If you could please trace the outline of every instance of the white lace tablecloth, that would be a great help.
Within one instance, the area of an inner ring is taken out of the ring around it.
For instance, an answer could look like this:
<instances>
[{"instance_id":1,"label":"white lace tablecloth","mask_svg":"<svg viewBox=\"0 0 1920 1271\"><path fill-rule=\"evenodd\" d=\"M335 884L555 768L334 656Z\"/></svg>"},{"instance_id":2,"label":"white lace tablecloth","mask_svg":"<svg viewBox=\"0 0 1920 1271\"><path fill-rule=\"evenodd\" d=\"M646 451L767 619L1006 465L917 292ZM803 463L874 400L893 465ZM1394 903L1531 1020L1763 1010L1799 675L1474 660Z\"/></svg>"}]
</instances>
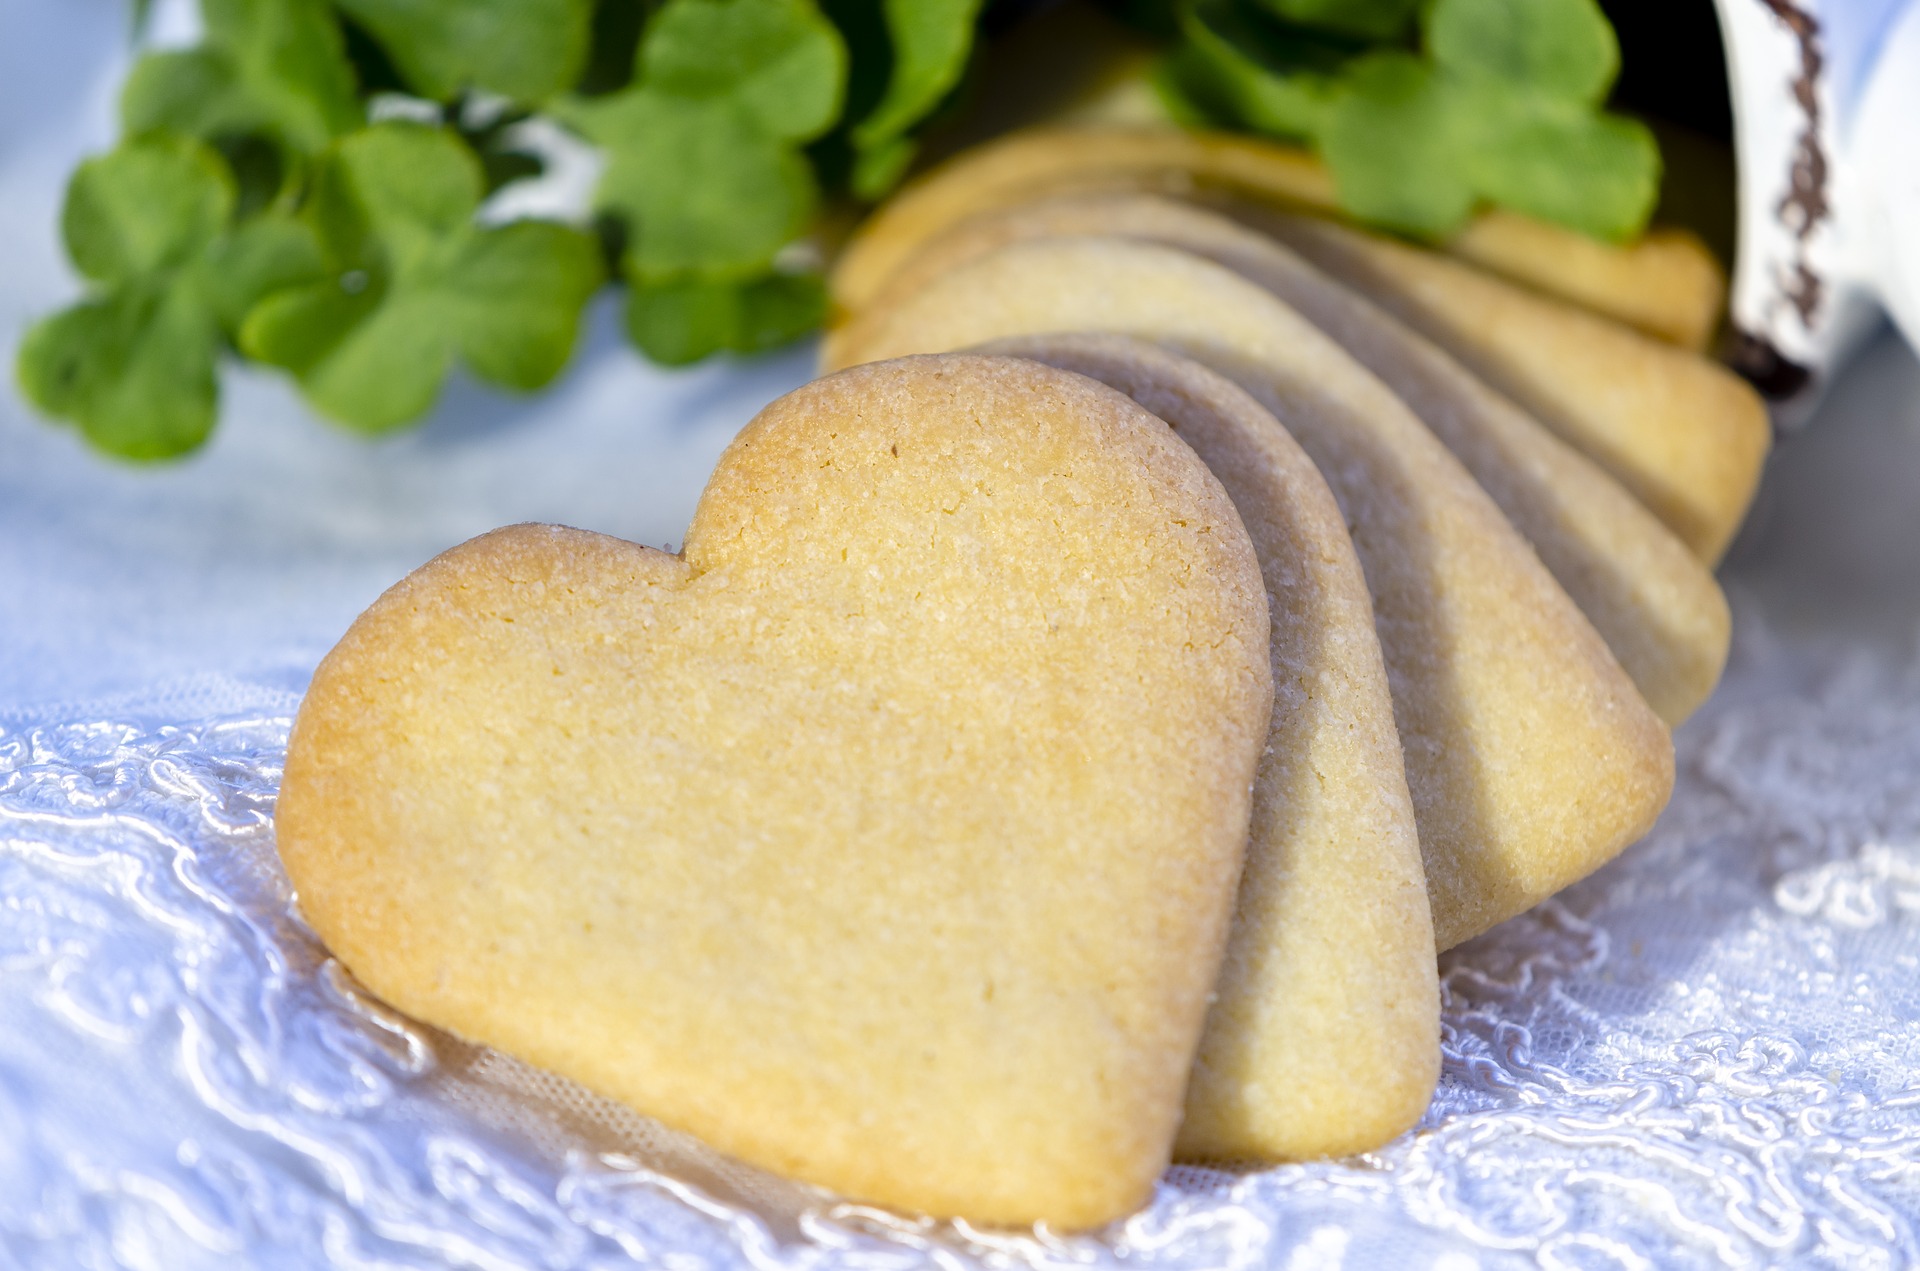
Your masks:
<instances>
[{"instance_id":1,"label":"white lace tablecloth","mask_svg":"<svg viewBox=\"0 0 1920 1271\"><path fill-rule=\"evenodd\" d=\"M611 311L599 311L580 362L551 396L519 403L459 383L422 432L372 445L317 425L273 376L230 374L226 421L209 452L165 471L112 467L0 398L0 1268L465 1267L508 1268L1060 1267L1905 1266L1920 1260L1920 366L1890 339L1871 349L1807 433L1782 446L1755 518L1727 570L1740 622L1735 657L1722 691L1680 734L1677 797L1653 835L1588 882L1444 958L1446 1073L1419 1130L1361 1160L1254 1171L1173 1169L1146 1212L1095 1236L1009 1235L907 1221L761 1175L555 1080L392 1015L338 974L290 909L271 843L273 801L289 717L312 664L377 592L437 550L505 521L554 519L660 544L676 543L713 457L755 408L808 375L812 352L663 374L622 351ZM52 236L61 184L77 156L106 142L124 43L122 0L0 0L0 337L9 353L26 319L73 294Z\"/></svg>"}]
</instances>

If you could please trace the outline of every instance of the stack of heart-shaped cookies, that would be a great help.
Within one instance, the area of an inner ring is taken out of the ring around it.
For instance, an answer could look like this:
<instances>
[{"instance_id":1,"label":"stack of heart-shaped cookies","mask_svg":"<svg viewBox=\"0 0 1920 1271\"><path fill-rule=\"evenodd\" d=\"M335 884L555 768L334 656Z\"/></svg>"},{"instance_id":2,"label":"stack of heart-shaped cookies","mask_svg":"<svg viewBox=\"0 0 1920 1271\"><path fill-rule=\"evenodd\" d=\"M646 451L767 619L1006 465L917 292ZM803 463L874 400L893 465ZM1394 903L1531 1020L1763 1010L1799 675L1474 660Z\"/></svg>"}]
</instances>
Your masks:
<instances>
[{"instance_id":1,"label":"stack of heart-shaped cookies","mask_svg":"<svg viewBox=\"0 0 1920 1271\"><path fill-rule=\"evenodd\" d=\"M1670 728L1706 697L1726 656L1728 611L1709 569L1745 510L1766 444L1765 414L1735 380L1692 353L1449 256L1371 237L1275 203L1312 187L1295 157L1234 143L1101 134L1052 167L1021 139L939 170L878 214L841 260L827 376L766 407L721 457L678 556L571 529L521 526L487 535L433 560L375 602L318 669L294 728L279 807L279 845L304 912L335 955L375 993L420 1018L559 1072L758 1164L863 1200L993 1224L1099 1225L1140 1205L1169 1159L1277 1160L1364 1152L1413 1126L1429 1102L1440 1059L1436 955L1591 872L1652 825L1673 784Z\"/></svg>"}]
</instances>

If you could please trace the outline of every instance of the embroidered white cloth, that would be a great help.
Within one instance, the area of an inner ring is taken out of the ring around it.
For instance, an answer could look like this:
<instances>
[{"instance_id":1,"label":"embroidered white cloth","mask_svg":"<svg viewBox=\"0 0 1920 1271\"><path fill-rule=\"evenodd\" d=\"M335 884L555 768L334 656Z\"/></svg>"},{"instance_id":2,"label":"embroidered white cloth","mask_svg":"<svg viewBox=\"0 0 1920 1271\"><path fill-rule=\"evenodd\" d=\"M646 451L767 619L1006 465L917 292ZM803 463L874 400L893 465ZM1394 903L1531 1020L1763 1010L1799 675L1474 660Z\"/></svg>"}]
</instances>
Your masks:
<instances>
[{"instance_id":1,"label":"embroidered white cloth","mask_svg":"<svg viewBox=\"0 0 1920 1271\"><path fill-rule=\"evenodd\" d=\"M554 1078L408 1022L355 990L291 912L272 846L272 805L288 720L279 706L183 724L144 723L133 714L0 731L0 1232L14 1265L191 1268L236 1258L275 1267L812 1268L1408 1266L1907 1266L1920 1250L1920 673L1877 656L1810 655L1773 645L1747 627L1729 684L1683 736L1680 792L1656 833L1598 875L1443 959L1445 1076L1419 1130L1361 1160L1244 1171L1174 1168L1148 1210L1095 1236L1010 1235L908 1220L762 1175Z\"/></svg>"}]
</instances>

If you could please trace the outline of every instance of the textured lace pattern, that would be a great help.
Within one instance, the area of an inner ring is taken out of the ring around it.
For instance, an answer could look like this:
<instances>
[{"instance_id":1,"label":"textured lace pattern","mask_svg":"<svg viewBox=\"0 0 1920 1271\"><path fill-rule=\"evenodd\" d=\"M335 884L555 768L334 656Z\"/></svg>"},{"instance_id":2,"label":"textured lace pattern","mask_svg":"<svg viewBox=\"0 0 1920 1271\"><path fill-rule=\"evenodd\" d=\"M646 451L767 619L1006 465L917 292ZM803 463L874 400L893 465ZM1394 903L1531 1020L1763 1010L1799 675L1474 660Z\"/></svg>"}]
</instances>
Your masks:
<instances>
[{"instance_id":1,"label":"textured lace pattern","mask_svg":"<svg viewBox=\"0 0 1920 1271\"><path fill-rule=\"evenodd\" d=\"M1920 1255L1920 681L1904 664L1767 648L1749 632L1724 690L1680 738L1680 789L1655 834L1591 880L1443 959L1445 1076L1419 1130L1366 1158L1263 1170L1174 1168L1147 1211L1094 1236L1012 1235L906 1220L768 1177L554 1078L400 1018L354 988L295 916L272 847L272 811L288 724L284 717L228 718L181 727L95 721L0 732L0 1268L285 1266L546 1268L1091 1267L1595 1267L1906 1266Z\"/></svg>"}]
</instances>

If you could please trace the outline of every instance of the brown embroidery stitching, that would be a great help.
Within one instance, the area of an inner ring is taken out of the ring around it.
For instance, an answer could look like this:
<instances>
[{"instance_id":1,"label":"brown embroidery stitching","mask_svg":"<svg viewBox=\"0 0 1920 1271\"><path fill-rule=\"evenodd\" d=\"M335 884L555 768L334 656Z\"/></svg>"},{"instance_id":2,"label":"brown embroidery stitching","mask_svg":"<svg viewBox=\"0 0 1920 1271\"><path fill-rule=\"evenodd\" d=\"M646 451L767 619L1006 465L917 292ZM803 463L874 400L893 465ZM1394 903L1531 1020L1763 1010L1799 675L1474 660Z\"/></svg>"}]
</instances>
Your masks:
<instances>
[{"instance_id":1,"label":"brown embroidery stitching","mask_svg":"<svg viewBox=\"0 0 1920 1271\"><path fill-rule=\"evenodd\" d=\"M1803 112L1805 124L1795 143L1787 191L1776 208L1776 217L1794 235L1797 245L1793 266L1776 272L1776 286L1799 315L1802 325L1810 329L1825 292L1822 281L1808 266L1807 241L1820 223L1829 218L1831 210L1827 190L1829 164L1819 138L1821 114L1817 85L1824 66L1818 19L1789 0L1759 0L1795 36L1800 52L1800 71L1791 84L1792 96Z\"/></svg>"}]
</instances>

